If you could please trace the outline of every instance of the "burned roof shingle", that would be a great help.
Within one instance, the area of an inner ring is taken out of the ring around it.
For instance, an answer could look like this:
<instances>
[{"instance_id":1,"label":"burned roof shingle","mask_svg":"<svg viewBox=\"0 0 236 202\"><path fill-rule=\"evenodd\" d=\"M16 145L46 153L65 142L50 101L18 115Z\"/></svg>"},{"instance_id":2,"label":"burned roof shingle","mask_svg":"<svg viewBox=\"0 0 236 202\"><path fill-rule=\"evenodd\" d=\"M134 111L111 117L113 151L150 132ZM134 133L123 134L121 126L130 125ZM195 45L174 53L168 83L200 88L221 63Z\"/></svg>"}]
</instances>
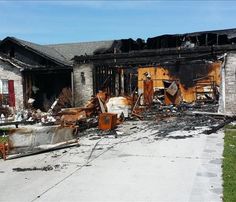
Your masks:
<instances>
[{"instance_id":1,"label":"burned roof shingle","mask_svg":"<svg viewBox=\"0 0 236 202\"><path fill-rule=\"evenodd\" d=\"M52 48L65 57L67 61L71 61L72 58L74 58L74 56L89 55L93 55L96 50L101 49L108 49L112 46L114 41L112 40L108 41L101 41L87 42L73 43L59 44L45 45L45 47Z\"/></svg>"}]
</instances>

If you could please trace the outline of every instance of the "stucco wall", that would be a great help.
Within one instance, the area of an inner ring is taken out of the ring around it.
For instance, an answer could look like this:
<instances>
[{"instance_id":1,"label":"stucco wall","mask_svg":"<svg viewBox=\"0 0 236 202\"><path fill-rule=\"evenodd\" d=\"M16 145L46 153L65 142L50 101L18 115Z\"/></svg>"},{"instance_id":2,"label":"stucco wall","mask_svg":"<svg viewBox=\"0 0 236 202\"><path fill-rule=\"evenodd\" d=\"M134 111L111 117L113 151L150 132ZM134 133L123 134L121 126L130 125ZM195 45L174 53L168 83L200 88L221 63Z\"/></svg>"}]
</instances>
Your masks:
<instances>
[{"instance_id":1,"label":"stucco wall","mask_svg":"<svg viewBox=\"0 0 236 202\"><path fill-rule=\"evenodd\" d=\"M23 91L22 78L21 73L19 69L13 66L8 63L1 60L0 61L0 79L13 80L14 80L14 84L15 98L16 109L20 109L23 108Z\"/></svg>"},{"instance_id":2,"label":"stucco wall","mask_svg":"<svg viewBox=\"0 0 236 202\"><path fill-rule=\"evenodd\" d=\"M74 66L73 70L74 78L74 98L75 106L82 106L90 99L93 94L93 65L91 64L82 64Z\"/></svg>"}]
</instances>

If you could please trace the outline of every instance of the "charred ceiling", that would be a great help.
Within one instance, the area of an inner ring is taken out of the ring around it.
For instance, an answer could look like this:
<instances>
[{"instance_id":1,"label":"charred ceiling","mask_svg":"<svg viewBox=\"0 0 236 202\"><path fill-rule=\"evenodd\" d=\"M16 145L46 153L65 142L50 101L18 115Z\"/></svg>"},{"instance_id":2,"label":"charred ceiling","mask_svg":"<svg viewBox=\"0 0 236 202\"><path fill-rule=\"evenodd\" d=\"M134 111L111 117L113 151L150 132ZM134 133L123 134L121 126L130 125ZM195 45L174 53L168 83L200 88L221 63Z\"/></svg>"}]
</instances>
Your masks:
<instances>
[{"instance_id":1,"label":"charred ceiling","mask_svg":"<svg viewBox=\"0 0 236 202\"><path fill-rule=\"evenodd\" d=\"M199 63L193 62L186 63L176 62L176 64L174 65L169 65L162 67L167 70L171 77L175 78L179 78L178 79L183 86L184 87L187 89L188 88L196 86L195 81L204 77L209 74L212 70L212 65L203 62Z\"/></svg>"}]
</instances>

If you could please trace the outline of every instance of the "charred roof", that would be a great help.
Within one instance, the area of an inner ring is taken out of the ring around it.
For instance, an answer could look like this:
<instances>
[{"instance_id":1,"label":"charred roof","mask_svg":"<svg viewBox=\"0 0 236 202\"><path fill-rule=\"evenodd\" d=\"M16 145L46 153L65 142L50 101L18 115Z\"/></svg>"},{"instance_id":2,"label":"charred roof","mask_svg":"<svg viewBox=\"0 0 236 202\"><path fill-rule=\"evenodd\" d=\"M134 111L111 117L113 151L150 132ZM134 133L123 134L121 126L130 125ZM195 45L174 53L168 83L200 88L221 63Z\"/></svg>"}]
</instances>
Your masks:
<instances>
[{"instance_id":1,"label":"charred roof","mask_svg":"<svg viewBox=\"0 0 236 202\"><path fill-rule=\"evenodd\" d=\"M134 39L127 39L115 40L113 44L109 49L105 50L97 50L94 55L112 53L124 53L132 51L143 50L157 49L172 48L181 47L190 48L198 46L207 46L236 44L236 29L226 29L224 30L218 30L198 32L189 33L181 34L168 34L147 38L146 42L142 39L132 40Z\"/></svg>"},{"instance_id":2,"label":"charred roof","mask_svg":"<svg viewBox=\"0 0 236 202\"><path fill-rule=\"evenodd\" d=\"M169 34L148 38L146 41L140 38L136 40L130 39L124 39L105 41L86 42L44 45L38 44L23 40L13 37L6 37L4 40L0 41L0 52L3 45L10 41L19 45L24 48L41 56L53 62L62 66L72 66L72 59L76 56L90 56L95 57L101 55L114 54L118 54L127 53L129 58L133 53L131 52L140 52L142 56L146 56L148 54L152 54L156 55L157 51L161 51L164 50L168 52L168 50L175 51L176 53L176 49L186 49L190 50L193 48L197 50L202 47L217 47L225 45L232 46L236 43L236 29L227 29L223 30L218 30L198 32L189 33L181 34ZM82 61L85 57L77 57L77 61L81 59ZM136 56L140 56L137 53Z\"/></svg>"},{"instance_id":3,"label":"charred roof","mask_svg":"<svg viewBox=\"0 0 236 202\"><path fill-rule=\"evenodd\" d=\"M216 54L222 54L228 51L236 50L236 29L227 29L225 30L215 30L211 31L197 32L181 34L177 34L169 35L171 34L156 36L158 37L148 38L146 42L141 39L136 40L130 39L116 40L110 48L106 50L98 51L94 52L94 56L75 56L73 60L77 63L81 63L92 62L96 64L127 65L133 64L135 65L140 64L144 64L161 63L172 60L174 61L185 60L189 58L195 58L200 59L205 57L208 58L216 58Z\"/></svg>"}]
</instances>

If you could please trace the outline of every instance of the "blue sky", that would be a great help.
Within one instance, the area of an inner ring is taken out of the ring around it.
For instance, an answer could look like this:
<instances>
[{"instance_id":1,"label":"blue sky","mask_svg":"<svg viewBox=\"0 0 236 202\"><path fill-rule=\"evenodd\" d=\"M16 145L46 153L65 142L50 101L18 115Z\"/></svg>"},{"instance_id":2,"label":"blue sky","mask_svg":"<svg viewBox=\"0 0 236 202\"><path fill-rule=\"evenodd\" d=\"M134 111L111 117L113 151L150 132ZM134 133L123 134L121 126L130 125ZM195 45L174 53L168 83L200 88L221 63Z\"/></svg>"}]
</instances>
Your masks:
<instances>
[{"instance_id":1,"label":"blue sky","mask_svg":"<svg viewBox=\"0 0 236 202\"><path fill-rule=\"evenodd\" d=\"M202 1L198 0L192 1L162 1L82 1L3 1L0 0L0 40L8 36L13 36L37 43L45 44L90 41L105 40L127 38L145 38L152 37L163 34L183 33L197 31L231 28L236 28L236 1Z\"/></svg>"}]
</instances>

